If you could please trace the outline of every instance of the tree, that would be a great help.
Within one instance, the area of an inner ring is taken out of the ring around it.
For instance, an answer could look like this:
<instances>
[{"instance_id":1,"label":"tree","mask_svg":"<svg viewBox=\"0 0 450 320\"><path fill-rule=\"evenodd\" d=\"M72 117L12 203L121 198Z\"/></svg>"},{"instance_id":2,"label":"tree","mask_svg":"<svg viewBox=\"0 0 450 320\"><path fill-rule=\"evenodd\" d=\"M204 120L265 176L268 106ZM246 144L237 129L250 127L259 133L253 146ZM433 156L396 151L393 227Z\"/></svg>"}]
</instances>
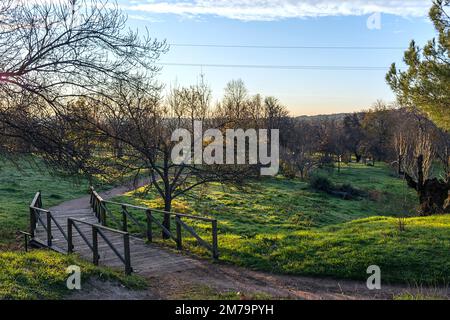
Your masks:
<instances>
[{"instance_id":1,"label":"tree","mask_svg":"<svg viewBox=\"0 0 450 320\"><path fill-rule=\"evenodd\" d=\"M233 80L227 83L222 104L224 114L227 118L234 119L245 119L248 115L248 109L247 111L248 103L248 91L244 83L241 79Z\"/></svg>"},{"instance_id":2,"label":"tree","mask_svg":"<svg viewBox=\"0 0 450 320\"><path fill-rule=\"evenodd\" d=\"M450 212L450 208L448 200L449 183L442 177L442 173L446 175L448 168L444 160L448 155L447 147L449 144L448 135L440 129L431 121L420 112L416 112L400 110L402 116L398 115L402 122L396 127L396 131L394 137L394 146L398 153L400 174L404 176L408 186L416 190L419 197L421 215L428 215L436 213L446 213ZM443 164L442 168L439 164L439 161Z\"/></svg>"},{"instance_id":3,"label":"tree","mask_svg":"<svg viewBox=\"0 0 450 320\"><path fill-rule=\"evenodd\" d=\"M417 191L421 207L421 215L429 215L437 213L450 213L449 191L450 187L449 183L440 179L431 177L430 172L432 165L434 149L433 148L432 139L428 133L421 133L420 137L411 153L412 153L410 157L405 158L410 161L405 161L405 178L409 186Z\"/></svg>"},{"instance_id":4,"label":"tree","mask_svg":"<svg viewBox=\"0 0 450 320\"><path fill-rule=\"evenodd\" d=\"M173 158L173 150L178 141L173 141L173 132L177 129L187 129L191 139L195 139L195 120L203 120L204 127L215 128L215 119L207 117L210 107L209 99L210 91L202 83L186 88L179 88L171 93L169 99L164 100L160 94L161 88L141 78L139 87L118 83L110 87L108 91L112 99L107 99L100 96L97 101L87 101L87 109L96 111L92 113L79 113L72 109L66 114L72 125L77 127L77 131L87 133L91 137L90 144L96 147L96 154L87 154L82 163L103 171L97 173L107 177L112 169L121 176L144 175L148 177L150 182L148 189L153 188L163 201L165 212L171 212L173 200L185 194L196 187L212 182L219 182L225 184L241 184L251 176L256 176L256 170L249 166L225 166L218 164L207 165L195 162L194 149L186 150L194 161L176 162ZM121 143L123 156L119 158L113 153L108 153L109 146L115 146L117 142ZM170 216L165 214L163 224L170 232ZM208 142L203 139L204 128L199 133L202 137L200 143L202 147ZM163 238L169 237L163 232ZM103 151L102 144L106 147Z\"/></svg>"},{"instance_id":5,"label":"tree","mask_svg":"<svg viewBox=\"0 0 450 320\"><path fill-rule=\"evenodd\" d=\"M265 98L264 103L264 118L266 119L267 123L265 127L269 129L279 129L282 125L283 120L288 116L288 111L284 106L280 104L277 98L269 96Z\"/></svg>"},{"instance_id":6,"label":"tree","mask_svg":"<svg viewBox=\"0 0 450 320\"><path fill-rule=\"evenodd\" d=\"M27 110L31 113L45 110L51 117L57 117L73 98L103 95L107 97L108 84L117 81L132 83L137 81L139 74L153 75L158 69L153 62L168 49L166 44L150 38L148 34L141 35L126 28L126 17L120 10L117 4L102 0L74 0L57 2L14 0L0 3L0 90L0 100L18 101L17 97L23 95L35 99L40 104L32 103L36 110Z\"/></svg>"},{"instance_id":7,"label":"tree","mask_svg":"<svg viewBox=\"0 0 450 320\"><path fill-rule=\"evenodd\" d=\"M371 155L373 161L377 160L382 161L388 160L391 153L391 143L393 132L392 130L395 126L394 118L392 117L393 111L391 107L381 101L377 101L371 111L366 112L362 122L362 126L365 132L364 146L363 147L366 155Z\"/></svg>"},{"instance_id":8,"label":"tree","mask_svg":"<svg viewBox=\"0 0 450 320\"><path fill-rule=\"evenodd\" d=\"M291 120L288 126L283 127L282 149L281 158L284 163L285 175L290 176L295 176L298 172L302 180L306 178L311 170L317 165L317 161L315 158L314 153L317 149L317 145L314 133L316 128L308 122Z\"/></svg>"},{"instance_id":9,"label":"tree","mask_svg":"<svg viewBox=\"0 0 450 320\"><path fill-rule=\"evenodd\" d=\"M426 114L442 128L446 130L450 130L450 111L449 107L450 95L450 18L447 12L450 2L449 0L434 0L429 15L438 34L437 39L433 39L421 50L413 40L411 43L409 49L405 52L404 61L409 68L405 71L397 70L396 65L392 64L391 68L386 77L388 83L398 98L401 105L412 107L416 107Z\"/></svg>"},{"instance_id":10,"label":"tree","mask_svg":"<svg viewBox=\"0 0 450 320\"><path fill-rule=\"evenodd\" d=\"M438 126L447 131L450 129L450 112L449 107L450 91L450 17L446 11L450 5L450 0L435 0L429 14L437 33L437 38L430 40L422 50L412 41L409 48L405 53L404 60L408 67L407 71L399 71L393 63L386 77L387 82L397 96L400 103L405 106L419 109L431 118ZM449 155L446 150L447 142L445 142L442 150L438 150L438 157L444 165L445 176L441 178L426 179L427 159L427 150L421 147L415 148L416 152L413 163L416 170L405 172L408 185L416 189L419 194L422 210L426 214L438 212L450 212L450 199L448 195L450 188L450 173L448 169ZM417 146L424 145L422 136L416 144ZM448 139L448 134L444 133L444 139Z\"/></svg>"},{"instance_id":11,"label":"tree","mask_svg":"<svg viewBox=\"0 0 450 320\"><path fill-rule=\"evenodd\" d=\"M364 139L364 132L361 123L359 114L354 113L350 115L346 115L343 121L343 136L344 140L345 148L355 156L356 162L360 162L362 156L361 153L361 149L362 143Z\"/></svg>"}]
</instances>

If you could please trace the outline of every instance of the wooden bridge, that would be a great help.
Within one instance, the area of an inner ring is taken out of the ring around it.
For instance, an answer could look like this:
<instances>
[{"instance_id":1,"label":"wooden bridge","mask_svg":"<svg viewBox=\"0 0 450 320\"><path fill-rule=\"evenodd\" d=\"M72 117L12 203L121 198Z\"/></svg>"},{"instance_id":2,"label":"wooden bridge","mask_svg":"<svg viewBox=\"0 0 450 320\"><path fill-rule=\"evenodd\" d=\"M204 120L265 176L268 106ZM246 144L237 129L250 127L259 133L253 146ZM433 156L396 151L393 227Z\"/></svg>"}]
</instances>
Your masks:
<instances>
[{"instance_id":1,"label":"wooden bridge","mask_svg":"<svg viewBox=\"0 0 450 320\"><path fill-rule=\"evenodd\" d=\"M34 243L62 253L78 253L81 257L91 260L94 264L112 267L123 267L126 273L137 272L150 272L158 270L173 272L194 268L198 261L169 249L153 244L155 227L161 230L167 241L175 241L177 251L183 250L183 233L188 234L195 238L198 245L203 247L210 251L213 259L218 259L217 220L205 217L181 214L104 200L92 187L89 198L85 198L85 203L76 208L55 207L49 210L43 208L41 192L37 192L30 205L30 232L25 234L26 247L29 240ZM211 243L204 240L188 223L193 221L198 221L211 224ZM176 229L175 233L164 226L158 219L167 215L175 223ZM140 211L145 214L145 223L141 222L131 211L136 212ZM130 233L128 229L132 228L140 232L141 236ZM120 209L119 214L113 214L113 208Z\"/></svg>"}]
</instances>

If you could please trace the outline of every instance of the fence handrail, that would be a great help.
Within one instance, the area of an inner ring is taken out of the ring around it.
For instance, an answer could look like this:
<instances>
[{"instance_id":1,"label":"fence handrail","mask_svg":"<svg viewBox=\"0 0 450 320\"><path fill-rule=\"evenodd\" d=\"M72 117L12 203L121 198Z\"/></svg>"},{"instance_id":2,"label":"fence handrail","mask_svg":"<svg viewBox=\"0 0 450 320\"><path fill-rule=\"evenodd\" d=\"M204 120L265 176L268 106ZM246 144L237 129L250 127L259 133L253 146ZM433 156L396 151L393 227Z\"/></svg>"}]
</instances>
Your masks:
<instances>
[{"instance_id":1,"label":"fence handrail","mask_svg":"<svg viewBox=\"0 0 450 320\"><path fill-rule=\"evenodd\" d=\"M31 209L45 213L47 213L51 211L38 207L34 206L30 206L30 210Z\"/></svg>"},{"instance_id":2,"label":"fence handrail","mask_svg":"<svg viewBox=\"0 0 450 320\"><path fill-rule=\"evenodd\" d=\"M93 252L93 260L94 264L98 264L99 257L98 254L98 236L102 237L106 243L111 249L125 265L125 273L129 275L132 271L131 265L130 242L129 233L123 231L110 228L104 225L94 224L74 218L67 218L67 234L49 210L42 208L42 202L41 193L39 190L35 195L29 207L30 213L30 233L21 233L26 237L25 246L28 250L28 237L34 240L36 227L39 223L43 227L47 236L47 246L54 249L52 242L53 238L52 229L52 224L55 225L67 242L67 252L73 252L73 228L77 231L90 250ZM94 207L96 200L101 214L98 215L100 222L105 223L106 208L101 197L92 188L91 205ZM101 231L106 231L118 234L123 237L124 247L124 254L122 255L114 246L106 234ZM77 224L83 224L91 226L92 230L92 244Z\"/></svg>"},{"instance_id":3,"label":"fence handrail","mask_svg":"<svg viewBox=\"0 0 450 320\"><path fill-rule=\"evenodd\" d=\"M30 202L30 207L37 207L39 200L41 197L41 193L39 190L35 195L31 203Z\"/></svg>"},{"instance_id":4,"label":"fence handrail","mask_svg":"<svg viewBox=\"0 0 450 320\"><path fill-rule=\"evenodd\" d=\"M165 214L175 217L177 216L191 219L204 221L209 222L218 221L216 220L218 219L199 216L184 214L173 212L171 212L153 208L134 205L129 204L125 203L113 202L114 201L103 200L104 203L120 206L126 206L124 207L145 211L150 210L154 212Z\"/></svg>"},{"instance_id":5,"label":"fence handrail","mask_svg":"<svg viewBox=\"0 0 450 320\"><path fill-rule=\"evenodd\" d=\"M105 242L119 259L124 263L125 267L125 273L130 275L132 271L131 262L130 245L129 241L130 241L129 233L107 227L102 225L90 223L88 222L73 218L68 218L68 251L69 253L73 252L74 247L73 244L73 233L72 226L75 228L91 250L93 254L93 263L98 266L100 257L98 250L98 234L102 237ZM108 238L101 230L112 232L123 236L124 246L124 252L123 256L115 247ZM78 223L90 226L92 229L92 243L89 242L84 234L78 227L75 223Z\"/></svg>"},{"instance_id":6,"label":"fence handrail","mask_svg":"<svg viewBox=\"0 0 450 320\"><path fill-rule=\"evenodd\" d=\"M218 254L217 219L166 211L152 208L105 200L90 186L91 196L90 202L93 209L102 225L106 225L106 217L107 213L118 226L120 226L120 224L106 205L107 204L118 206L122 209L122 228L124 232L128 232L128 218L129 218L142 229L144 228L149 242L153 242L152 229L152 224L153 222L162 229L163 235L174 240L176 242L178 251L182 249L182 229L184 229L190 233L197 241L201 245L211 252L214 259L218 259L219 253ZM196 233L194 229L181 220L183 218L212 223L212 244L210 244L203 239ZM153 216L153 213L160 213L170 217L174 217L176 225L176 233L175 235L169 230ZM147 221L147 226L142 225L126 208L144 211Z\"/></svg>"},{"instance_id":7,"label":"fence handrail","mask_svg":"<svg viewBox=\"0 0 450 320\"><path fill-rule=\"evenodd\" d=\"M30 233L32 238L34 238L34 234L37 224L40 223L46 232L47 236L47 244L50 248L52 244L52 237L53 239L51 224L53 222L62 235L67 241L68 238L66 233L59 223L57 221L49 210L42 208L42 195L40 190L35 195L29 207L30 211ZM44 222L40 214L41 212L47 216L46 222Z\"/></svg>"},{"instance_id":8,"label":"fence handrail","mask_svg":"<svg viewBox=\"0 0 450 320\"><path fill-rule=\"evenodd\" d=\"M86 221L81 220L74 218L67 218L69 219L76 222L87 225L91 226L95 226L96 228L115 233L122 235L126 235L130 233L119 230L111 228L98 224L90 223Z\"/></svg>"}]
</instances>

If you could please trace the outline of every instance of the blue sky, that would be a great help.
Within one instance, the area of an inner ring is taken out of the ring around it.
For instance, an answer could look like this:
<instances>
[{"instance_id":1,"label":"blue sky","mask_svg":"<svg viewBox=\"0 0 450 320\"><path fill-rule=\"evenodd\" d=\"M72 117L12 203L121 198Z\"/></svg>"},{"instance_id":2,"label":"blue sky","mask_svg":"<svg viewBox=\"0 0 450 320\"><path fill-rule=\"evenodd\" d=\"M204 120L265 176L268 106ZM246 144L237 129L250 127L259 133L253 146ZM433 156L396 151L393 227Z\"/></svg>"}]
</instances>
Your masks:
<instances>
[{"instance_id":1,"label":"blue sky","mask_svg":"<svg viewBox=\"0 0 450 320\"><path fill-rule=\"evenodd\" d=\"M275 95L294 115L348 112L369 108L377 99L393 101L394 97L383 79L391 62L401 63L403 55L401 48L407 48L411 38L422 44L434 36L433 25L428 21L427 14L431 2L427 0L416 1L378 0L307 0L303 1L293 0L196 0L170 1L148 0L119 0L120 4L129 16L129 25L134 28L149 27L151 35L173 44L211 44L226 45L343 47L395 47L389 50L333 49L287 49L187 47L172 46L169 52L160 59L164 63L247 65L386 67L386 70L299 70L199 67L183 66L164 66L159 77L167 86L176 81L180 86L196 83L202 70L213 91L216 100L220 97L227 82L232 79L243 79L251 94ZM377 11L381 16L381 29L368 29L367 19Z\"/></svg>"}]
</instances>

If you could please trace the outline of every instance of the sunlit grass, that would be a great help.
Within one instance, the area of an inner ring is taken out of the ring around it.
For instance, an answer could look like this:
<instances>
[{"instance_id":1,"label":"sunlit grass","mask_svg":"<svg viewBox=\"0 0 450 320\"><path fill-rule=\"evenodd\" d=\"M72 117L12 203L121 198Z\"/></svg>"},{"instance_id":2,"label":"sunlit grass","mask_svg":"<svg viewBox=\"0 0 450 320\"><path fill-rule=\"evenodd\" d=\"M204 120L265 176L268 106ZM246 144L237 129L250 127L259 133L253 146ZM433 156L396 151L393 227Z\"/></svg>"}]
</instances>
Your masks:
<instances>
[{"instance_id":1,"label":"sunlit grass","mask_svg":"<svg viewBox=\"0 0 450 320\"><path fill-rule=\"evenodd\" d=\"M43 250L36 250L28 253L22 252L0 252L0 299L59 299L70 293L66 286L66 282L68 275L66 272L67 267L74 265L81 267L82 285L90 278L94 277L101 280L117 281L123 285L131 289L142 289L146 287L146 283L142 278L135 276L125 276L123 273L106 268L96 267L89 263L85 262L73 255L62 255L51 251Z\"/></svg>"},{"instance_id":2,"label":"sunlit grass","mask_svg":"<svg viewBox=\"0 0 450 320\"><path fill-rule=\"evenodd\" d=\"M17 160L17 165L0 158L0 248L5 245L16 242L16 238L15 234L17 230L28 230L29 211L28 207L36 192L41 190L43 199L43 207L48 208L68 200L88 195L89 182L85 179L76 176L68 177L64 177L55 175L36 158L29 157Z\"/></svg>"},{"instance_id":3,"label":"sunlit grass","mask_svg":"<svg viewBox=\"0 0 450 320\"><path fill-rule=\"evenodd\" d=\"M348 183L371 194L366 199L349 201L311 190L306 182L285 179L281 177L264 179L250 183L245 189L224 188L217 184L196 190L187 196L175 200L173 206L174 212L215 216L219 221L219 246L222 261L260 270L281 273L360 279L367 279L367 267L373 264L380 265L384 281L416 283L446 283L450 278L446 271L450 269L450 216L414 217L414 209L418 201L414 191L405 186L404 181L394 176L389 168L382 164L372 167L354 164L343 168L341 173L333 172L328 174L332 181L339 184ZM161 209L163 203L153 191L143 199L138 197L140 189L115 199L116 201L133 203ZM189 221L205 240L211 241L211 224ZM198 246L195 239L184 233L184 243L191 251L204 256L210 254ZM398 217L406 216L406 231L400 231ZM135 215L144 223L144 215L136 211Z\"/></svg>"}]
</instances>

